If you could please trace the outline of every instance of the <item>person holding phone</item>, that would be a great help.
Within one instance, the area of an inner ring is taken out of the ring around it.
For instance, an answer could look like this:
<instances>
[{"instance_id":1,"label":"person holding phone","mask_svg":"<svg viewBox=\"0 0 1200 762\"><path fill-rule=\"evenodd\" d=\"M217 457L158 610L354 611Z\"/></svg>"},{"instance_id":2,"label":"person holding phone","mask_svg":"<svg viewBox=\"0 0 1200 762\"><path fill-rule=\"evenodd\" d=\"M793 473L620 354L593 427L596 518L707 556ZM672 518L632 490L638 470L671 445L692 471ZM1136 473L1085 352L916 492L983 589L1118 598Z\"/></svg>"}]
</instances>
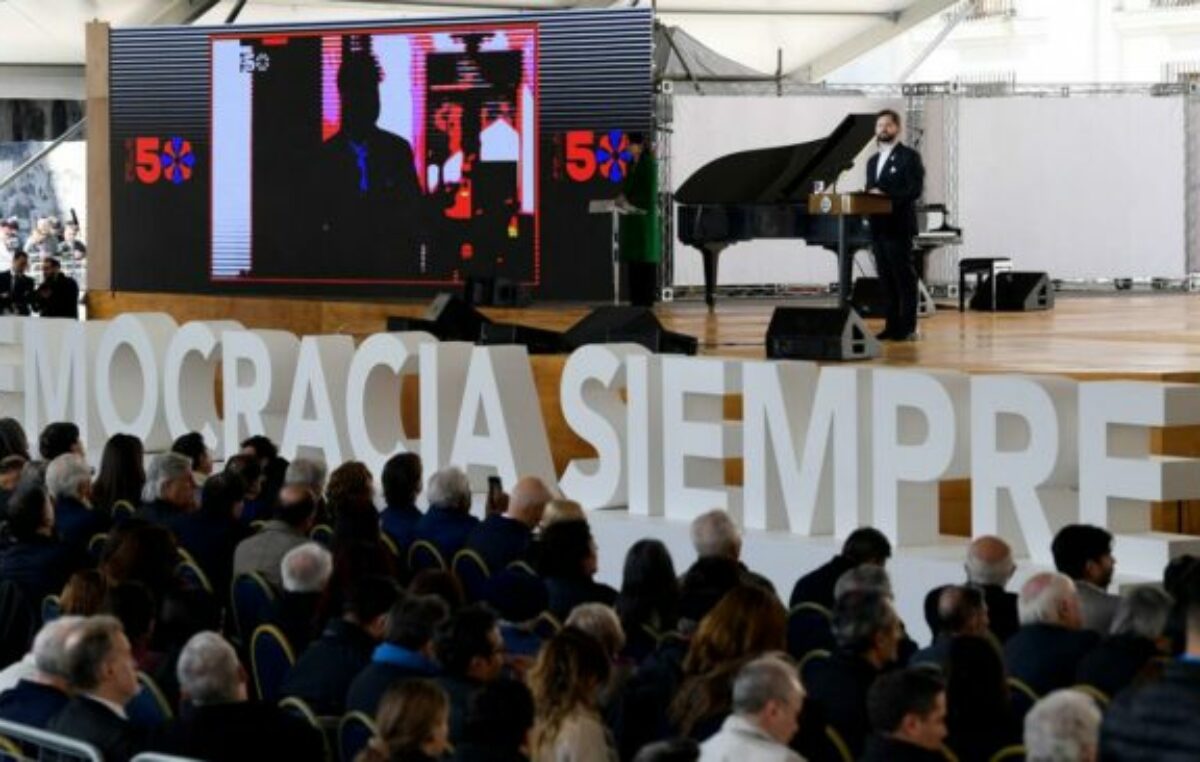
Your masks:
<instances>
[{"instance_id":1,"label":"person holding phone","mask_svg":"<svg viewBox=\"0 0 1200 762\"><path fill-rule=\"evenodd\" d=\"M494 482L489 481L489 505L496 494L496 503L504 502L505 506L502 512L492 513L468 535L466 547L478 553L488 565L488 569L494 574L503 569L510 563L524 557L533 539L533 532L540 522L547 502L553 499L553 495L543 482L535 477L525 477L517 482L509 496L504 495L497 477Z\"/></svg>"}]
</instances>

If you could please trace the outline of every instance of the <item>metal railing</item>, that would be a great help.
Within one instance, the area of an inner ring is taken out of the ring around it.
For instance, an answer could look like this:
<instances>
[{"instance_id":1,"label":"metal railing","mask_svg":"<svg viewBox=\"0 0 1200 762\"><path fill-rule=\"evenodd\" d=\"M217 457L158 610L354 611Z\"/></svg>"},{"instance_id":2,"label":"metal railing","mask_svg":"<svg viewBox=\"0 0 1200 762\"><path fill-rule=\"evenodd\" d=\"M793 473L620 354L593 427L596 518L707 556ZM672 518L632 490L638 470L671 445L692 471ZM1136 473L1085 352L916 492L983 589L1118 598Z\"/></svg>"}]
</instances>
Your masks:
<instances>
[{"instance_id":1,"label":"metal railing","mask_svg":"<svg viewBox=\"0 0 1200 762\"><path fill-rule=\"evenodd\" d=\"M51 762L104 762L101 753L92 745L60 735L7 721L0 720L0 737L6 739L21 750L22 756L17 756L10 750L0 752L0 759L7 761L44 760Z\"/></svg>"}]
</instances>

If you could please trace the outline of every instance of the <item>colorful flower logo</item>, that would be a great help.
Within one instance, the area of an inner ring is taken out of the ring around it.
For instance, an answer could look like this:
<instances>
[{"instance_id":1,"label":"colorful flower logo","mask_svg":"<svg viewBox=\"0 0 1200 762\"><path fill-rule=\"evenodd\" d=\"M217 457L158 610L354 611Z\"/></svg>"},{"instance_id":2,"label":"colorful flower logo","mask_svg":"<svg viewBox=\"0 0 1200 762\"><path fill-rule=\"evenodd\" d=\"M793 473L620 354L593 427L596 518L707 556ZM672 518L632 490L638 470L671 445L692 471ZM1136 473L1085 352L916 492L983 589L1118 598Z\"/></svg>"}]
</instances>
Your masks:
<instances>
[{"instance_id":1,"label":"colorful flower logo","mask_svg":"<svg viewBox=\"0 0 1200 762\"><path fill-rule=\"evenodd\" d=\"M190 141L177 137L165 141L161 156L161 162L164 173L169 181L175 184L179 184L191 178L195 162L195 158Z\"/></svg>"},{"instance_id":2,"label":"colorful flower logo","mask_svg":"<svg viewBox=\"0 0 1200 762\"><path fill-rule=\"evenodd\" d=\"M629 150L629 140L627 134L617 131L611 131L602 134L597 144L596 155L600 170L603 176L615 184L623 181L633 157Z\"/></svg>"}]
</instances>

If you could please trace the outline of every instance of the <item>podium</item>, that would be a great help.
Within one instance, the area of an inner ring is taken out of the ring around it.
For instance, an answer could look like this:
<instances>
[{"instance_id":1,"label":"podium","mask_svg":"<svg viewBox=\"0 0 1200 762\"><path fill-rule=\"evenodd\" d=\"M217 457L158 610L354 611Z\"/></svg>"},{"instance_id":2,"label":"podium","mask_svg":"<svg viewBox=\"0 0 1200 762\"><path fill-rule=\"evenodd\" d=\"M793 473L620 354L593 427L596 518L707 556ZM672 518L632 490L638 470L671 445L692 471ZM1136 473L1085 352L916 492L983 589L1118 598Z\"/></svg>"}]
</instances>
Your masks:
<instances>
[{"instance_id":1,"label":"podium","mask_svg":"<svg viewBox=\"0 0 1200 762\"><path fill-rule=\"evenodd\" d=\"M891 201L886 196L864 192L851 193L816 193L808 195L807 210L811 216L835 216L837 223L837 248L839 275L839 306L846 306L850 303L851 287L853 276L853 253L846 250L846 221L847 217L860 218L891 213L892 207Z\"/></svg>"},{"instance_id":2,"label":"podium","mask_svg":"<svg viewBox=\"0 0 1200 762\"><path fill-rule=\"evenodd\" d=\"M618 199L593 200L589 203L588 210L590 214L599 214L608 215L611 220L611 249L613 273L613 305L620 304L619 292L620 282L620 245L619 238L621 217L628 215L645 215L644 211Z\"/></svg>"}]
</instances>

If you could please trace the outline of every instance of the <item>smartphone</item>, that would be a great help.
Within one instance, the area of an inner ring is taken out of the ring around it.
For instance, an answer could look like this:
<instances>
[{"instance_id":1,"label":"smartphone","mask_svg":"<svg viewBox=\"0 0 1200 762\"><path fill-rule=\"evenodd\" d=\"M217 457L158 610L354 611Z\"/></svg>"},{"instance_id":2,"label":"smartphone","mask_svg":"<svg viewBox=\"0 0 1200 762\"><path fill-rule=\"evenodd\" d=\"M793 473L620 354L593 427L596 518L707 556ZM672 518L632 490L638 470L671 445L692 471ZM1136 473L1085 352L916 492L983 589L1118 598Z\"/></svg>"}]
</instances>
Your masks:
<instances>
[{"instance_id":1,"label":"smartphone","mask_svg":"<svg viewBox=\"0 0 1200 762\"><path fill-rule=\"evenodd\" d=\"M486 497L485 510L486 515L491 515L495 513L502 513L505 509L505 503L502 482L499 476L494 475L488 477L488 489Z\"/></svg>"},{"instance_id":2,"label":"smartphone","mask_svg":"<svg viewBox=\"0 0 1200 762\"><path fill-rule=\"evenodd\" d=\"M503 492L502 482L500 477L496 475L488 476L488 492L489 496L497 496Z\"/></svg>"}]
</instances>

